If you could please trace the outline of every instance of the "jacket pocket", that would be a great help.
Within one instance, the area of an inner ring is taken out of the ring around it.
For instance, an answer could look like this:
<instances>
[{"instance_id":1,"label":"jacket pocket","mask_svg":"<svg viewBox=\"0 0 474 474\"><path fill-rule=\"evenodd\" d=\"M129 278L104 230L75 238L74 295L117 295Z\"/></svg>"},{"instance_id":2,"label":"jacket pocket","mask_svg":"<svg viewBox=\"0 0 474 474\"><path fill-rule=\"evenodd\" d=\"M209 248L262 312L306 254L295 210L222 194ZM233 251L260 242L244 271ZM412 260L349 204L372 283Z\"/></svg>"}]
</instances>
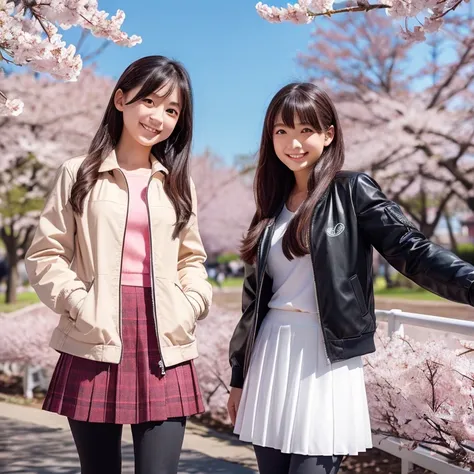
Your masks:
<instances>
[{"instance_id":1,"label":"jacket pocket","mask_svg":"<svg viewBox=\"0 0 474 474\"><path fill-rule=\"evenodd\" d=\"M77 317L73 323L73 330L69 333L70 337L78 341L93 345L100 344L115 345L120 343L120 337L115 322L116 315L114 314L117 310L113 305L113 290L110 283L107 278L101 276L90 283L88 292L81 306L78 310Z\"/></svg>"},{"instance_id":2,"label":"jacket pocket","mask_svg":"<svg viewBox=\"0 0 474 474\"><path fill-rule=\"evenodd\" d=\"M403 225L408 229L411 229L418 230L414 224L407 218L398 206L393 205L389 207L384 208L387 215L396 222Z\"/></svg>"},{"instance_id":3,"label":"jacket pocket","mask_svg":"<svg viewBox=\"0 0 474 474\"><path fill-rule=\"evenodd\" d=\"M95 279L94 279L90 282L83 282L86 287L87 294L83 300L81 305L77 308L76 314L76 318L71 318L74 323L78 322L77 321L80 317L83 312L84 308L87 307L88 300L89 300L91 296L94 296L93 288Z\"/></svg>"},{"instance_id":4,"label":"jacket pocket","mask_svg":"<svg viewBox=\"0 0 474 474\"><path fill-rule=\"evenodd\" d=\"M363 315L367 314L368 310L365 300L360 282L357 275L355 275L350 278L350 281L355 298L359 306L362 315Z\"/></svg>"},{"instance_id":5,"label":"jacket pocket","mask_svg":"<svg viewBox=\"0 0 474 474\"><path fill-rule=\"evenodd\" d=\"M186 294L182 288L179 284L175 282L175 285L183 297L184 297L185 303L191 309L193 317L194 322L196 322L198 315L197 315L194 307L189 298Z\"/></svg>"}]
</instances>

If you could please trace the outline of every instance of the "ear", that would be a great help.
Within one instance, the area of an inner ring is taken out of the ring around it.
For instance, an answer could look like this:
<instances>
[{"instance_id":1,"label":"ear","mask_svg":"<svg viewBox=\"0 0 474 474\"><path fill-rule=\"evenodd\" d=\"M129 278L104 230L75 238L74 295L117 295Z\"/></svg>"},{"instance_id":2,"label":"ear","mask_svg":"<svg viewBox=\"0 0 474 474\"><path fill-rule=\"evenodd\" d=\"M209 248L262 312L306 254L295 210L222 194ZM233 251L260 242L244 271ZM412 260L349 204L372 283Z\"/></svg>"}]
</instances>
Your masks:
<instances>
[{"instance_id":1,"label":"ear","mask_svg":"<svg viewBox=\"0 0 474 474\"><path fill-rule=\"evenodd\" d=\"M325 133L325 137L324 146L329 146L333 140L335 135L335 130L333 125L331 125L327 131Z\"/></svg>"},{"instance_id":2,"label":"ear","mask_svg":"<svg viewBox=\"0 0 474 474\"><path fill-rule=\"evenodd\" d=\"M114 96L114 104L117 110L123 112L125 104L125 97L123 92L121 89L117 89Z\"/></svg>"}]
</instances>

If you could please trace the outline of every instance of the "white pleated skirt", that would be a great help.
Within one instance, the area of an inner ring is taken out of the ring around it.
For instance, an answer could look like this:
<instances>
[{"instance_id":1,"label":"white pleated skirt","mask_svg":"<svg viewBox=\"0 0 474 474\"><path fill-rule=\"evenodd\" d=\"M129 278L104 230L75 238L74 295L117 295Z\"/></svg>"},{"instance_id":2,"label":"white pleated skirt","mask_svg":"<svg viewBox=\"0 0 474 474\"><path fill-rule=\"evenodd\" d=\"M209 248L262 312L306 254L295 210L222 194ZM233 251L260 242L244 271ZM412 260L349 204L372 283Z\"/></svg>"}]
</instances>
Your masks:
<instances>
[{"instance_id":1,"label":"white pleated skirt","mask_svg":"<svg viewBox=\"0 0 474 474\"><path fill-rule=\"evenodd\" d=\"M330 364L327 359L318 316L314 314L271 309L265 318L258 334L244 386L234 431L242 441L261 446L274 448L286 453L316 456L343 455L355 455L373 446L364 380L362 359L358 357L341 362Z\"/></svg>"}]
</instances>

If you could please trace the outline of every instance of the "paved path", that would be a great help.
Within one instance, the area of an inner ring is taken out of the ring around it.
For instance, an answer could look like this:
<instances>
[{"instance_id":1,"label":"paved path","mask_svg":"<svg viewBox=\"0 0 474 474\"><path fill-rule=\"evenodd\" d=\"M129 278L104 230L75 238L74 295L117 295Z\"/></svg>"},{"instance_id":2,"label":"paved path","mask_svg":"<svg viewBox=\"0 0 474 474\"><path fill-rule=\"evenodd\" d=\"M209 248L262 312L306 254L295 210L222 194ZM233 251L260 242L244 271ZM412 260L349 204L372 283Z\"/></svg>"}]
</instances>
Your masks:
<instances>
[{"instance_id":1,"label":"paved path","mask_svg":"<svg viewBox=\"0 0 474 474\"><path fill-rule=\"evenodd\" d=\"M73 441L64 418L33 408L4 403L0 403L0 474L80 474L77 455ZM198 474L211 473L252 474L256 472L254 456L250 448L235 441L232 437L219 434L193 423L189 423L185 439L179 470L179 474L189 473ZM123 457L123 474L133 474L133 448L131 442L131 433L128 429L124 431L122 451Z\"/></svg>"}]
</instances>

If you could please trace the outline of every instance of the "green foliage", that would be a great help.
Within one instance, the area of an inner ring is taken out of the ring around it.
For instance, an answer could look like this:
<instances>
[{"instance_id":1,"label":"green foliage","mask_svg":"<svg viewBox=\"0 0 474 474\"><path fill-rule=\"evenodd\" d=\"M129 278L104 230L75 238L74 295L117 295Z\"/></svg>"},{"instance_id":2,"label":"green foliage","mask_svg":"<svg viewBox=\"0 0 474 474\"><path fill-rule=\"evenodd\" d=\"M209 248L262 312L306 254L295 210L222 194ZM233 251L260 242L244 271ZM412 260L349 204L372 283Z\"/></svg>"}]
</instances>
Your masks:
<instances>
[{"instance_id":1,"label":"green foliage","mask_svg":"<svg viewBox=\"0 0 474 474\"><path fill-rule=\"evenodd\" d=\"M18 293L17 298L17 302L10 304L5 303L5 294L0 294L0 313L6 313L13 312L34 303L39 303L39 299L35 292L21 292L23 293Z\"/></svg>"},{"instance_id":2,"label":"green foliage","mask_svg":"<svg viewBox=\"0 0 474 474\"><path fill-rule=\"evenodd\" d=\"M36 157L33 153L28 153L25 157L19 158L13 161L8 169L2 171L0 179L0 215L8 220L17 217L24 216L33 211L40 211L44 205L44 197L38 197L31 194L32 189L41 188L46 184L41 179L37 179L42 176L45 169L47 169ZM28 179L19 180L20 177ZM7 232L12 230L7 228Z\"/></svg>"},{"instance_id":3,"label":"green foliage","mask_svg":"<svg viewBox=\"0 0 474 474\"><path fill-rule=\"evenodd\" d=\"M217 263L220 264L224 264L224 265L236 260L239 260L240 258L238 254L232 253L225 253L227 254L222 254L217 257Z\"/></svg>"},{"instance_id":4,"label":"green foliage","mask_svg":"<svg viewBox=\"0 0 474 474\"><path fill-rule=\"evenodd\" d=\"M457 249L455 251L456 254L463 260L472 264L474 264L474 244L468 243L464 243L466 244L461 244L457 245Z\"/></svg>"}]
</instances>

